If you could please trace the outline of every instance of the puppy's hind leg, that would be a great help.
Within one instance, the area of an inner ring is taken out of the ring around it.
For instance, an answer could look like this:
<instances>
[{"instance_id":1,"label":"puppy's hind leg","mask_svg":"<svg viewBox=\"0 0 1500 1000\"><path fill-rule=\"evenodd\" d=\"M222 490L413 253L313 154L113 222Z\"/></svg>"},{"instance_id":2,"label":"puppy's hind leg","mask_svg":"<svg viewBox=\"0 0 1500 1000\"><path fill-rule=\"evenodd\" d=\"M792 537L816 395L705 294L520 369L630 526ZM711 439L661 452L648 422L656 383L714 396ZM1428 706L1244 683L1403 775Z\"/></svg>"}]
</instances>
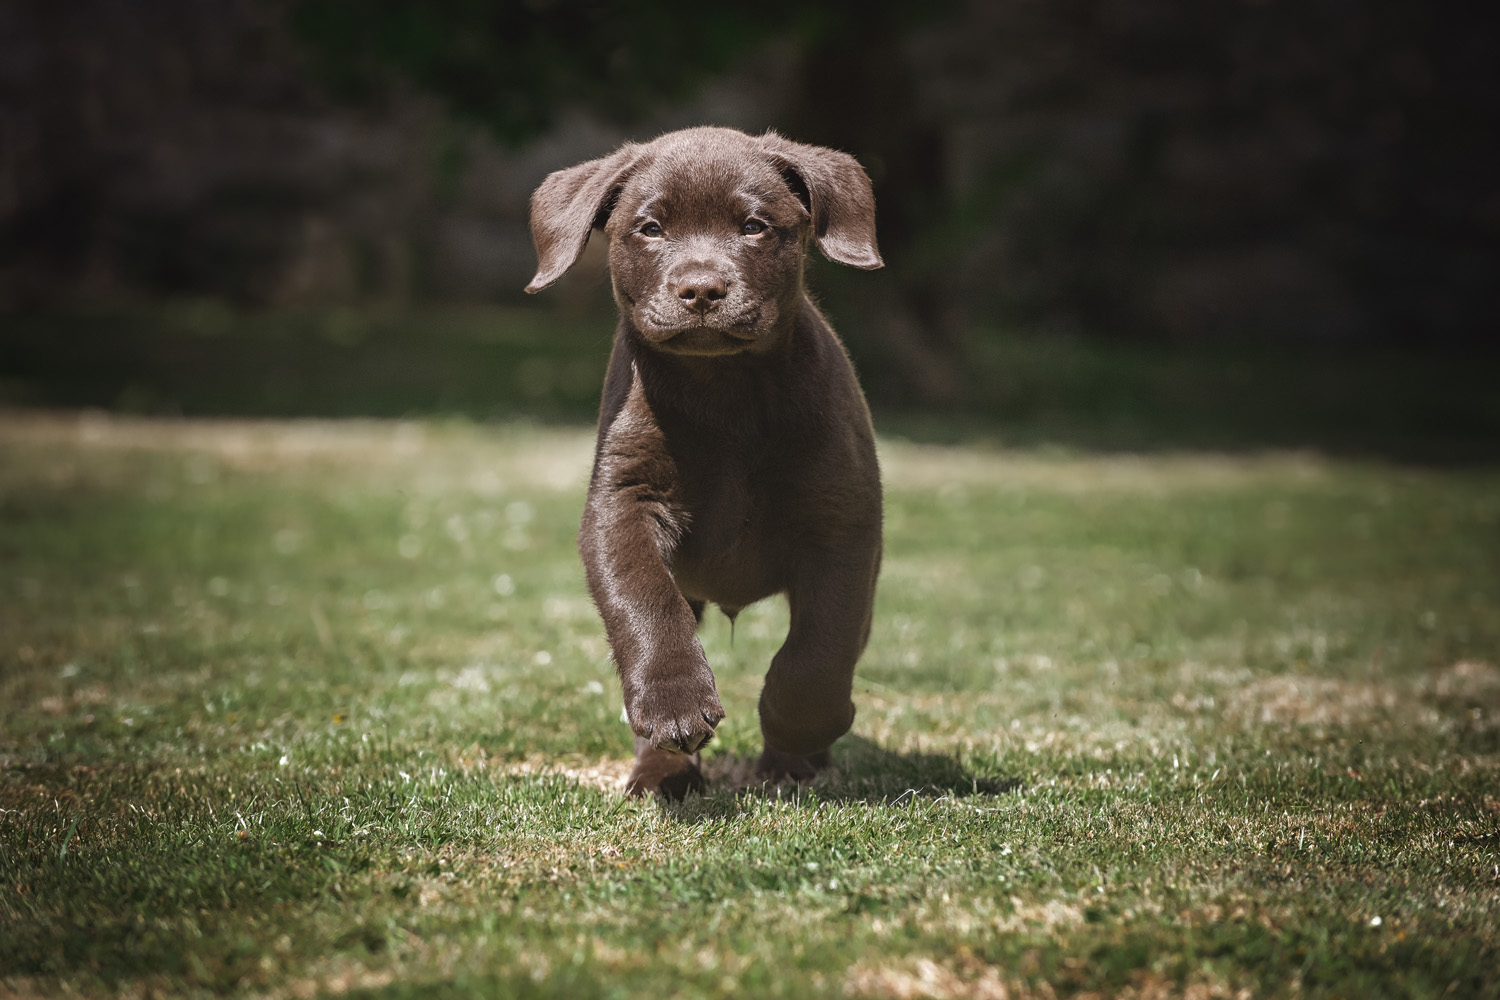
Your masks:
<instances>
[{"instance_id":1,"label":"puppy's hind leg","mask_svg":"<svg viewBox=\"0 0 1500 1000\"><path fill-rule=\"evenodd\" d=\"M649 740L637 736L635 740L636 764L626 784L626 794L632 797L646 796L655 790L668 800L680 800L690 792L702 792L706 785L701 770L701 753L688 754L672 753L653 747Z\"/></svg>"},{"instance_id":2,"label":"puppy's hind leg","mask_svg":"<svg viewBox=\"0 0 1500 1000\"><path fill-rule=\"evenodd\" d=\"M879 547L824 563L805 575L790 592L791 624L788 637L772 661L758 707L765 746L756 774L764 780L806 780L831 764L829 746L851 728L855 710L851 699L854 669L869 635Z\"/></svg>"}]
</instances>

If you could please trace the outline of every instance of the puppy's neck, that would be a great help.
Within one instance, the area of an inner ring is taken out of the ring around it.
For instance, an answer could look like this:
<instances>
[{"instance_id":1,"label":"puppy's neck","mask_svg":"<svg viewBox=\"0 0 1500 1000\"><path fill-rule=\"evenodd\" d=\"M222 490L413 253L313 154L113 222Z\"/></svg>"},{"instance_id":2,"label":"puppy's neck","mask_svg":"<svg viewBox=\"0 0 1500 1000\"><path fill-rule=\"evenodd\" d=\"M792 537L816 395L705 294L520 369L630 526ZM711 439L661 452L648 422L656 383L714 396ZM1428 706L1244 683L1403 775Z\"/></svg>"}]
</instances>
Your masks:
<instances>
[{"instance_id":1,"label":"puppy's neck","mask_svg":"<svg viewBox=\"0 0 1500 1000\"><path fill-rule=\"evenodd\" d=\"M636 371L649 405L659 418L669 421L681 420L715 433L761 434L794 427L816 412L820 394L807 390L822 380L832 332L804 293L795 311L766 336L767 348L719 356L703 357L673 354L651 346L622 318L619 335Z\"/></svg>"}]
</instances>

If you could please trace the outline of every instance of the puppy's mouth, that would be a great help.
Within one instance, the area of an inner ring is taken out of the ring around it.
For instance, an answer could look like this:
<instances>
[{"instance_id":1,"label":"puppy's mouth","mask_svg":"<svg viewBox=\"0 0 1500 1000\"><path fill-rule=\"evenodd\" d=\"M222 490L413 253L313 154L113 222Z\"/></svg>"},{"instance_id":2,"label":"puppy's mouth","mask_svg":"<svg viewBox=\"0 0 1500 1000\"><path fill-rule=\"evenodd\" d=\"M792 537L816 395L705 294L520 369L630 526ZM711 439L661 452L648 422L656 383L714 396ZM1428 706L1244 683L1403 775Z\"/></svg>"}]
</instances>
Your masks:
<instances>
[{"instance_id":1,"label":"puppy's mouth","mask_svg":"<svg viewBox=\"0 0 1500 1000\"><path fill-rule=\"evenodd\" d=\"M755 343L756 336L751 327L723 328L701 325L669 330L656 330L646 335L655 348L669 353L698 356L713 356L739 353L748 349Z\"/></svg>"},{"instance_id":2,"label":"puppy's mouth","mask_svg":"<svg viewBox=\"0 0 1500 1000\"><path fill-rule=\"evenodd\" d=\"M762 309L737 310L715 309L702 314L673 310L665 312L648 306L635 309L635 324L642 336L653 348L667 353L698 356L711 356L741 353L752 348L760 338L767 317Z\"/></svg>"}]
</instances>

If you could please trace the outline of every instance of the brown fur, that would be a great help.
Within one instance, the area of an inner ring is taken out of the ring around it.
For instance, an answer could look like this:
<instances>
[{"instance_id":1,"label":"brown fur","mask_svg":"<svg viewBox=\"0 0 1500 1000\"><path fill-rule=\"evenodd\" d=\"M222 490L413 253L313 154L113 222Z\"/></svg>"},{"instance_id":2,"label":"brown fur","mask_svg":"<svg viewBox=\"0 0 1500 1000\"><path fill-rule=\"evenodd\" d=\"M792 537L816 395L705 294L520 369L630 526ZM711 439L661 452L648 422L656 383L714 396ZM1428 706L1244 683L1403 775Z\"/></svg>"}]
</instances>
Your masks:
<instances>
[{"instance_id":1,"label":"brown fur","mask_svg":"<svg viewBox=\"0 0 1500 1000\"><path fill-rule=\"evenodd\" d=\"M769 668L759 707L765 747L759 770L766 779L805 778L829 763L828 747L853 724L853 670L867 640L881 549L881 489L869 413L843 346L803 289L803 264L810 241L832 260L867 269L882 266L874 238L874 200L869 180L853 158L831 150L714 127L680 131L550 175L532 197L532 228L540 266L528 292L549 286L576 261L596 225L608 234L610 269L620 315L603 392L595 462L578 540L587 578L616 660L638 759L628 787L632 795L657 790L673 798L703 786L698 753L725 714L695 628L708 602L732 617L753 601L782 592L791 604L791 631Z\"/></svg>"}]
</instances>

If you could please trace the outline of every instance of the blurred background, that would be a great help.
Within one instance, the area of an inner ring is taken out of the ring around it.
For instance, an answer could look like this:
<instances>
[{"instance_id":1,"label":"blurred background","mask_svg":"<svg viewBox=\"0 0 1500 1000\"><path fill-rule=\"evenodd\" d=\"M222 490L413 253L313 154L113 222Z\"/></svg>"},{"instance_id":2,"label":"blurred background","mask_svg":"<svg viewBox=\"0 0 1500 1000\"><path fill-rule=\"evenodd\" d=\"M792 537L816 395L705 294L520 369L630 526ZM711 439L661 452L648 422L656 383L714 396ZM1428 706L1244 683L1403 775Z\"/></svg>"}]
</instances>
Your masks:
<instances>
[{"instance_id":1,"label":"blurred background","mask_svg":"<svg viewBox=\"0 0 1500 1000\"><path fill-rule=\"evenodd\" d=\"M534 271L526 199L545 173L665 130L703 122L763 130L854 152L875 179L885 271L863 274L820 262L811 281L855 357L883 430L908 436L1111 449L1308 447L1421 461L1486 463L1499 458L1500 70L1494 27L1469 5L1419 0L1241 0L1211 5L1159 0L973 0L611 4L576 0L7 0L0 8L0 404L192 415L431 415L576 421L592 419L613 323L600 239L562 284L533 299L519 291Z\"/></svg>"}]
</instances>

